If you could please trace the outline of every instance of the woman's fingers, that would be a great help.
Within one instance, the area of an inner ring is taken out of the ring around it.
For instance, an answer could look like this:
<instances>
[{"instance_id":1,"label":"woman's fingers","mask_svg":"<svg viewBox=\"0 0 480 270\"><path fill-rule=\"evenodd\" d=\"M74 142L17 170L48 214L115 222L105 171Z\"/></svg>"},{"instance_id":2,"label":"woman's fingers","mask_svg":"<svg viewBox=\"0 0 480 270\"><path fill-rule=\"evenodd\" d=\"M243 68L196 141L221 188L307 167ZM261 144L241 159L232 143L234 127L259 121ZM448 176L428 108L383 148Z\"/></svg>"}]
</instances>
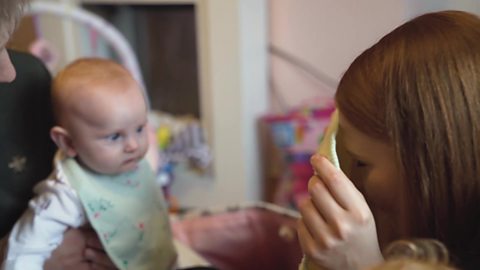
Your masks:
<instances>
[{"instance_id":1,"label":"woman's fingers","mask_svg":"<svg viewBox=\"0 0 480 270\"><path fill-rule=\"evenodd\" d=\"M305 225L303 219L299 219L297 225L297 233L299 238L299 242L302 249L307 255L311 255L309 253L312 251L315 244L315 242L312 237Z\"/></svg>"},{"instance_id":2,"label":"woman's fingers","mask_svg":"<svg viewBox=\"0 0 480 270\"><path fill-rule=\"evenodd\" d=\"M322 215L316 208L311 200L305 200L299 207L302 217L302 223L308 233L304 234L307 240L308 239L312 238L314 242L317 247L323 249L327 249L333 245L335 241L335 237L332 233L331 227L327 224Z\"/></svg>"},{"instance_id":3,"label":"woman's fingers","mask_svg":"<svg viewBox=\"0 0 480 270\"><path fill-rule=\"evenodd\" d=\"M333 164L326 158L318 154L311 157L311 163L317 176L324 184L335 201L344 209L348 211L353 209L368 207L362 194L358 191L354 185L345 175L340 169L335 168ZM311 194L316 206L320 197ZM313 193L310 189L309 192Z\"/></svg>"},{"instance_id":4,"label":"woman's fingers","mask_svg":"<svg viewBox=\"0 0 480 270\"><path fill-rule=\"evenodd\" d=\"M316 252L316 242L311 235L304 222L303 219L299 219L297 226L297 232L301 248L306 255L310 257L314 257L314 255Z\"/></svg>"},{"instance_id":5,"label":"woman's fingers","mask_svg":"<svg viewBox=\"0 0 480 270\"><path fill-rule=\"evenodd\" d=\"M335 225L338 221L339 217L343 217L344 210L333 197L328 189L324 183L316 176L312 176L308 183L308 189L310 194L312 198L311 202L315 207L318 212L328 224Z\"/></svg>"},{"instance_id":6,"label":"woman's fingers","mask_svg":"<svg viewBox=\"0 0 480 270\"><path fill-rule=\"evenodd\" d=\"M301 246L306 255L315 265L328 269L363 269L382 260L377 238L375 224L372 214L363 196L346 176L340 170L335 168L327 159L319 155L314 155L311 160L312 166L317 174L310 179L308 188L311 199L307 200L299 207L302 217L298 225L298 233Z\"/></svg>"}]
</instances>

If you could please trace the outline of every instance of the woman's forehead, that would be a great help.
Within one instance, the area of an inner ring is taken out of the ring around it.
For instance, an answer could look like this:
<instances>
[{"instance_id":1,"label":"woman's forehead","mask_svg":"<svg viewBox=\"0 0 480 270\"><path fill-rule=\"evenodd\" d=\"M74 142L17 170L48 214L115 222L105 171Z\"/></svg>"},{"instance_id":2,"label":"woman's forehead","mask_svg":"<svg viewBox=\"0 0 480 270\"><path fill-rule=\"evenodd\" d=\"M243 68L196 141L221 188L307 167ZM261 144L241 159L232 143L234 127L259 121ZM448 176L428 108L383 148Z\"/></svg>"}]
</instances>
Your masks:
<instances>
[{"instance_id":1,"label":"woman's forehead","mask_svg":"<svg viewBox=\"0 0 480 270\"><path fill-rule=\"evenodd\" d=\"M362 132L346 119L342 113L339 113L339 133L341 133L342 142L347 151L356 156L361 157L366 157L370 156L383 155L388 152L389 153L393 150L388 144L381 140L368 135Z\"/></svg>"}]
</instances>

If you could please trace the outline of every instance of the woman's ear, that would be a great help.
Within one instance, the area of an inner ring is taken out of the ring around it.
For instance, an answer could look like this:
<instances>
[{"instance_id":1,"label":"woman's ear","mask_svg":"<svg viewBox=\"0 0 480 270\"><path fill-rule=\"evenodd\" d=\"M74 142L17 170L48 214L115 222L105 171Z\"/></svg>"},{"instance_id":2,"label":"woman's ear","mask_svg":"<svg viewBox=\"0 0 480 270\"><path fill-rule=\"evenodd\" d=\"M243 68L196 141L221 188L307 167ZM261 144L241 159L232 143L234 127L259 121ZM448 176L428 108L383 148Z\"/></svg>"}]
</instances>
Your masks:
<instances>
[{"instance_id":1,"label":"woman's ear","mask_svg":"<svg viewBox=\"0 0 480 270\"><path fill-rule=\"evenodd\" d=\"M59 126L54 126L50 131L50 136L53 141L54 141L58 148L62 150L67 156L71 157L75 157L77 154L70 136L67 130Z\"/></svg>"}]
</instances>

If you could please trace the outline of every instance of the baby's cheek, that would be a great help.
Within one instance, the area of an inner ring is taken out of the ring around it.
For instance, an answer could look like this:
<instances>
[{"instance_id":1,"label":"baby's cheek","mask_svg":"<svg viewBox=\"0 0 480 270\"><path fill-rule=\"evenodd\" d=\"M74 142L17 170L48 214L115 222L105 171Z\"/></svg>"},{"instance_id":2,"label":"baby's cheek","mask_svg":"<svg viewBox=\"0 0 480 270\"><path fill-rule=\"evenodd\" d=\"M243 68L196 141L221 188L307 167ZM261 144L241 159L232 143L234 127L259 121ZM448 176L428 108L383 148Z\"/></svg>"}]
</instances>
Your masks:
<instances>
[{"instance_id":1,"label":"baby's cheek","mask_svg":"<svg viewBox=\"0 0 480 270\"><path fill-rule=\"evenodd\" d=\"M144 140L146 141L142 142L140 147L141 147L140 151L142 154L142 156L146 154L149 149L154 149L155 149L156 145L157 144L150 144L149 145L148 140ZM150 148L149 147L150 145Z\"/></svg>"}]
</instances>

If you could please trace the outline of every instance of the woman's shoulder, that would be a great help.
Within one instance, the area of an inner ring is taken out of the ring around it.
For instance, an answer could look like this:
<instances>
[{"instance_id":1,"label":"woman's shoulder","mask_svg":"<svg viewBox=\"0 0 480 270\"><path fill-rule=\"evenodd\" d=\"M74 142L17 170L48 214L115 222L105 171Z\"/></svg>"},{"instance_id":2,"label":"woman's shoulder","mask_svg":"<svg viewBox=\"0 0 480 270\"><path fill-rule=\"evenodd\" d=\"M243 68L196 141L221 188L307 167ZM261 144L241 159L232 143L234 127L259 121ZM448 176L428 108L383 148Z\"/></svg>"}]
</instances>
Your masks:
<instances>
[{"instance_id":1,"label":"woman's shoulder","mask_svg":"<svg viewBox=\"0 0 480 270\"><path fill-rule=\"evenodd\" d=\"M35 83L39 86L44 86L48 89L50 87L51 75L50 73L42 61L33 55L28 53L12 50L8 50L9 55L12 62L16 70L17 76L13 84L28 84Z\"/></svg>"}]
</instances>

